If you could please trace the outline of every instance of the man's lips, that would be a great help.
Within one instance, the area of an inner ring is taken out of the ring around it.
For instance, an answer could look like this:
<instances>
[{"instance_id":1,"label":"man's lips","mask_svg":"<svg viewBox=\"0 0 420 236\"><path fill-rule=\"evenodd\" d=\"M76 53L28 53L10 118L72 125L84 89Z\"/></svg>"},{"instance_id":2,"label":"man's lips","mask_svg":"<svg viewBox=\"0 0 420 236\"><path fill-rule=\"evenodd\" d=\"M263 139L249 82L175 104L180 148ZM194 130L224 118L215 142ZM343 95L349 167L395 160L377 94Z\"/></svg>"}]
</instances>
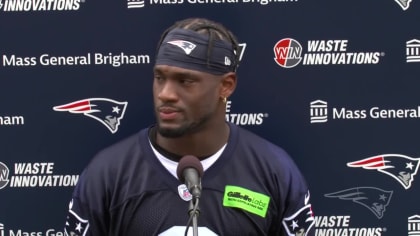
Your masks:
<instances>
[{"instance_id":1,"label":"man's lips","mask_svg":"<svg viewBox=\"0 0 420 236\"><path fill-rule=\"evenodd\" d=\"M178 109L171 107L161 107L158 109L159 117L163 120L171 120L176 119L179 113L179 109Z\"/></svg>"}]
</instances>

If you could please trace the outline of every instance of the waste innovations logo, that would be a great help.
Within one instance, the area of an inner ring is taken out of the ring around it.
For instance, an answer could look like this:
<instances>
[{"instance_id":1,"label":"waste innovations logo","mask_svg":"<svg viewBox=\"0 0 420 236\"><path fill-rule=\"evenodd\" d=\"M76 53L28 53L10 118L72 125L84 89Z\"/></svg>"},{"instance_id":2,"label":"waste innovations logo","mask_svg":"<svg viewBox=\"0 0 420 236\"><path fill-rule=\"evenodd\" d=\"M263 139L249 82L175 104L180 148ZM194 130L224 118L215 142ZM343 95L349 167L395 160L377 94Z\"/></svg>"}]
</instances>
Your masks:
<instances>
[{"instance_id":1,"label":"waste innovations logo","mask_svg":"<svg viewBox=\"0 0 420 236\"><path fill-rule=\"evenodd\" d=\"M345 235L352 236L381 236L388 231L386 227L376 226L353 226L351 223L351 219L352 219L350 215L331 215L327 216L315 216L315 236L341 236Z\"/></svg>"},{"instance_id":2,"label":"waste innovations logo","mask_svg":"<svg viewBox=\"0 0 420 236\"><path fill-rule=\"evenodd\" d=\"M299 0L127 0L127 9L134 9L143 8L146 6L146 2L149 6L168 5L176 5L189 4L196 5L215 4L219 5L226 4L249 4L266 5L270 4L291 3L297 3Z\"/></svg>"},{"instance_id":3,"label":"waste innovations logo","mask_svg":"<svg viewBox=\"0 0 420 236\"><path fill-rule=\"evenodd\" d=\"M44 236L42 235L49 236L63 236L65 235L63 231L58 230L50 228L51 229L47 229L44 231L37 231L39 232L33 231L29 231L21 229L7 229L6 231L6 228L4 224L0 223L0 236Z\"/></svg>"},{"instance_id":4,"label":"waste innovations logo","mask_svg":"<svg viewBox=\"0 0 420 236\"><path fill-rule=\"evenodd\" d=\"M8 186L12 188L23 188L27 187L31 188L38 187L68 187L75 186L79 178L79 175L60 175L54 174L54 163L50 162L18 163L14 163L14 169L12 173L10 173L10 170L6 164L0 161L0 190Z\"/></svg>"},{"instance_id":5,"label":"waste innovations logo","mask_svg":"<svg viewBox=\"0 0 420 236\"><path fill-rule=\"evenodd\" d=\"M61 111L77 114L82 114L86 116L90 117L98 121L106 127L113 134L117 132L120 122L123 119L128 103L127 101L121 102L106 98L88 98L56 106L53 107L53 110L63 112Z\"/></svg>"},{"instance_id":6,"label":"waste innovations logo","mask_svg":"<svg viewBox=\"0 0 420 236\"><path fill-rule=\"evenodd\" d=\"M82 4L86 0L0 0L0 11L5 12L35 12L56 11L75 11L80 10Z\"/></svg>"},{"instance_id":7,"label":"waste innovations logo","mask_svg":"<svg viewBox=\"0 0 420 236\"><path fill-rule=\"evenodd\" d=\"M309 40L306 44L306 52L300 42L292 38L285 38L278 41L273 47L274 55L274 60L279 67L288 68L293 68L301 63L306 66L313 65L350 65L373 64L378 64L380 60L385 54L384 52L374 51L349 51L348 49L349 41L345 39L339 40Z\"/></svg>"},{"instance_id":8,"label":"waste innovations logo","mask_svg":"<svg viewBox=\"0 0 420 236\"><path fill-rule=\"evenodd\" d=\"M362 108L357 109L344 107L335 107L329 108L328 102L321 100L317 100L310 102L310 123L316 124L317 123L326 123L330 121L330 119L335 120L361 120L372 119L377 120L408 119L420 119L420 106L403 108L387 108L376 106L371 107L366 109Z\"/></svg>"},{"instance_id":9,"label":"waste innovations logo","mask_svg":"<svg viewBox=\"0 0 420 236\"><path fill-rule=\"evenodd\" d=\"M258 113L232 113L231 110L232 105L232 101L228 100L226 104L226 119L228 122L233 123L237 125L262 125L265 119L269 117L269 114L260 112Z\"/></svg>"}]
</instances>

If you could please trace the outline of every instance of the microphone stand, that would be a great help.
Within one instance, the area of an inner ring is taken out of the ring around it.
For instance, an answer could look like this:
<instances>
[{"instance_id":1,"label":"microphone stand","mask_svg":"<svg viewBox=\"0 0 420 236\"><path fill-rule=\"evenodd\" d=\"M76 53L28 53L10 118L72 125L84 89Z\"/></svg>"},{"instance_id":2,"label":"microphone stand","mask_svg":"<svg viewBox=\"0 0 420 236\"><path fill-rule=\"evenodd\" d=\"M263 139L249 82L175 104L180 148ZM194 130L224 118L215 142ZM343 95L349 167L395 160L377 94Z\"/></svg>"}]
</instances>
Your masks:
<instances>
[{"instance_id":1,"label":"microphone stand","mask_svg":"<svg viewBox=\"0 0 420 236\"><path fill-rule=\"evenodd\" d=\"M195 197L192 197L194 198L190 200L188 213L190 217L190 222L192 219L193 231L193 236L198 236L198 217L200 212L198 204L199 202L199 198ZM185 235L187 235L187 231L188 231L187 229ZM189 224L186 226L189 227Z\"/></svg>"}]
</instances>

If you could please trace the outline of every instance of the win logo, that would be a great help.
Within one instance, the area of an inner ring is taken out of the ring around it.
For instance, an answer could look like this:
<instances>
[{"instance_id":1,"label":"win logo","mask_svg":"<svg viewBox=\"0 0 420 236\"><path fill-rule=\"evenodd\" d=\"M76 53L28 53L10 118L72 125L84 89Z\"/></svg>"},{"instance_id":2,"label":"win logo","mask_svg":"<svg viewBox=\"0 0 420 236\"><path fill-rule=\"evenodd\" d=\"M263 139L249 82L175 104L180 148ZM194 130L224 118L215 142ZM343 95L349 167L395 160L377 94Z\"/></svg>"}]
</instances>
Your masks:
<instances>
[{"instance_id":1,"label":"win logo","mask_svg":"<svg viewBox=\"0 0 420 236\"><path fill-rule=\"evenodd\" d=\"M321 100L317 100L310 103L310 123L326 123L328 120L328 106L327 102Z\"/></svg>"},{"instance_id":2,"label":"win logo","mask_svg":"<svg viewBox=\"0 0 420 236\"><path fill-rule=\"evenodd\" d=\"M7 166L4 163L0 162L0 189L3 189L8 184L9 180L9 170ZM0 236L2 236L1 233ZM1 231L1 227L0 228ZM1 226L1 223L0 225Z\"/></svg>"}]
</instances>

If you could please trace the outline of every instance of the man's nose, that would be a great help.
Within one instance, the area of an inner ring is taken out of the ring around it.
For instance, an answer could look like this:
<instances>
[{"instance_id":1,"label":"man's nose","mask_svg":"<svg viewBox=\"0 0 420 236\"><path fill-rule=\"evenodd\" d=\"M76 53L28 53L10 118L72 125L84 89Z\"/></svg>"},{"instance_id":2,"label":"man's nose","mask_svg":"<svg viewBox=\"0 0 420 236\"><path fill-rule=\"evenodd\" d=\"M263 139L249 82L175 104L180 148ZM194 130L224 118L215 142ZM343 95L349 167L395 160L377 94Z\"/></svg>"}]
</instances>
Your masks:
<instances>
[{"instance_id":1,"label":"man's nose","mask_svg":"<svg viewBox=\"0 0 420 236\"><path fill-rule=\"evenodd\" d=\"M158 95L158 98L164 101L166 101L171 100L171 101L179 99L178 98L177 91L177 87L174 81L168 80L166 80L161 86L161 88Z\"/></svg>"}]
</instances>

